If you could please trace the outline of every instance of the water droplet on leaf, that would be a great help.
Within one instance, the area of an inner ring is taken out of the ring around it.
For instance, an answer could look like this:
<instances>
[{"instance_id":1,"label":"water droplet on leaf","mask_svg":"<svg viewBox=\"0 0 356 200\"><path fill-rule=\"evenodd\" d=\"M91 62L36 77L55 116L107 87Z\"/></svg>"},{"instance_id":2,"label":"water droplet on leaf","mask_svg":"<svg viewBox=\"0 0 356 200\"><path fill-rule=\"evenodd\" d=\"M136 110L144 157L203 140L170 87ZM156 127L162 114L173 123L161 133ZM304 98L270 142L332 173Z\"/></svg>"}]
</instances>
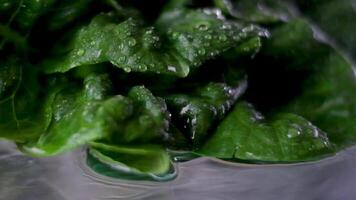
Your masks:
<instances>
[{"instance_id":1,"label":"water droplet on leaf","mask_svg":"<svg viewBox=\"0 0 356 200\"><path fill-rule=\"evenodd\" d=\"M176 67L174 66L168 66L167 70L168 69L169 70L167 71L176 72Z\"/></svg>"},{"instance_id":2,"label":"water droplet on leaf","mask_svg":"<svg viewBox=\"0 0 356 200\"><path fill-rule=\"evenodd\" d=\"M180 34L177 32L173 32L172 34L172 38L175 39L179 38Z\"/></svg>"},{"instance_id":3,"label":"water droplet on leaf","mask_svg":"<svg viewBox=\"0 0 356 200\"><path fill-rule=\"evenodd\" d=\"M119 62L125 62L126 61L126 57L124 56L122 56L118 58Z\"/></svg>"},{"instance_id":4,"label":"water droplet on leaf","mask_svg":"<svg viewBox=\"0 0 356 200\"><path fill-rule=\"evenodd\" d=\"M79 49L77 52L78 57L79 56L83 56L85 52L83 49Z\"/></svg>"},{"instance_id":5,"label":"water droplet on leaf","mask_svg":"<svg viewBox=\"0 0 356 200\"><path fill-rule=\"evenodd\" d=\"M128 41L129 46L135 46L136 44L136 40L134 38L130 38Z\"/></svg>"},{"instance_id":6,"label":"water droplet on leaf","mask_svg":"<svg viewBox=\"0 0 356 200\"><path fill-rule=\"evenodd\" d=\"M123 70L128 73L131 72L131 68L129 67L124 67Z\"/></svg>"},{"instance_id":7,"label":"water droplet on leaf","mask_svg":"<svg viewBox=\"0 0 356 200\"><path fill-rule=\"evenodd\" d=\"M237 41L240 40L240 36L236 35L234 35L233 38L233 40Z\"/></svg>"},{"instance_id":8,"label":"water droplet on leaf","mask_svg":"<svg viewBox=\"0 0 356 200\"><path fill-rule=\"evenodd\" d=\"M231 25L229 24L223 24L222 27L222 29L228 30L231 29Z\"/></svg>"},{"instance_id":9,"label":"water droplet on leaf","mask_svg":"<svg viewBox=\"0 0 356 200\"><path fill-rule=\"evenodd\" d=\"M205 31L209 29L209 25L205 24L200 24L196 26L197 29L201 31Z\"/></svg>"},{"instance_id":10,"label":"water droplet on leaf","mask_svg":"<svg viewBox=\"0 0 356 200\"><path fill-rule=\"evenodd\" d=\"M219 38L219 40L224 42L227 41L227 37L224 35L220 35Z\"/></svg>"},{"instance_id":11,"label":"water droplet on leaf","mask_svg":"<svg viewBox=\"0 0 356 200\"><path fill-rule=\"evenodd\" d=\"M205 55L206 52L204 48L202 48L198 50L198 54L201 55Z\"/></svg>"},{"instance_id":12,"label":"water droplet on leaf","mask_svg":"<svg viewBox=\"0 0 356 200\"><path fill-rule=\"evenodd\" d=\"M212 35L208 34L204 36L204 38L209 40L212 39Z\"/></svg>"}]
</instances>

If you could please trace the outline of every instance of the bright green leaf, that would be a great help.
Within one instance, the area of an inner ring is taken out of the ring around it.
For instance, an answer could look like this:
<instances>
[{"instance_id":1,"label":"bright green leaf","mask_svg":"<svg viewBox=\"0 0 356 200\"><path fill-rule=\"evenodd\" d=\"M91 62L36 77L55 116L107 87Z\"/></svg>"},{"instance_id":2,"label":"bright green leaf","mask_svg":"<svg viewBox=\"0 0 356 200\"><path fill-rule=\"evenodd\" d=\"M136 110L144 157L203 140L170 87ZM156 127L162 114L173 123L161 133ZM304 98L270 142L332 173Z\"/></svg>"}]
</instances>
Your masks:
<instances>
[{"instance_id":1,"label":"bright green leaf","mask_svg":"<svg viewBox=\"0 0 356 200\"><path fill-rule=\"evenodd\" d=\"M157 146L115 146L92 142L90 145L90 154L103 163L115 169L122 171L128 171L132 173L147 174L153 176L160 176L164 175L170 171L171 165L169 156L165 150Z\"/></svg>"},{"instance_id":2,"label":"bright green leaf","mask_svg":"<svg viewBox=\"0 0 356 200\"><path fill-rule=\"evenodd\" d=\"M264 36L266 31L256 26L249 24L246 25L231 21L220 19L215 15L207 11L182 10L163 13L157 22L157 27L143 27L140 22L133 19L129 19L123 22L118 22L113 14L102 14L94 18L90 24L82 28L76 35L69 47L70 51L69 54L64 55L63 59L54 58L48 61L43 64L47 73L64 72L79 66L99 63L104 62L110 62L114 65L128 72L144 72L168 74L184 77L207 60L212 58L231 48L236 46L247 38L260 35Z\"/></svg>"}]
</instances>

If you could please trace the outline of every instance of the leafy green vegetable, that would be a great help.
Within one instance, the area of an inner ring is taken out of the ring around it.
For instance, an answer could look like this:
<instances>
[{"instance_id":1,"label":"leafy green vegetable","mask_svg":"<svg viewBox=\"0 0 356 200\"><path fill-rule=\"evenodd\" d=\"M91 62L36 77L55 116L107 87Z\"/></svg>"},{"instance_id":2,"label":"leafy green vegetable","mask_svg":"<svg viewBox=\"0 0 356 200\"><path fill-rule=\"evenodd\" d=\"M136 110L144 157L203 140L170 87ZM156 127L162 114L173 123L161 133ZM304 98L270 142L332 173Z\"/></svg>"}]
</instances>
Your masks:
<instances>
[{"instance_id":1,"label":"leafy green vegetable","mask_svg":"<svg viewBox=\"0 0 356 200\"><path fill-rule=\"evenodd\" d=\"M154 97L152 93L148 90L142 86L133 87L128 94L128 98L132 101L133 107L131 111L132 115L126 120L120 128L120 133L114 135L111 139L114 143L125 144L131 143L138 144L163 140L168 140L170 136L167 131L169 127L169 114L167 110L167 107L163 99Z\"/></svg>"},{"instance_id":2,"label":"leafy green vegetable","mask_svg":"<svg viewBox=\"0 0 356 200\"><path fill-rule=\"evenodd\" d=\"M121 170L124 168L124 171L133 171L133 173L149 174L153 176L161 176L169 172L171 165L170 159L166 151L159 147L155 146L135 146L131 147L116 146L112 146L99 143L91 143L90 154L102 162L108 165L113 168L117 168Z\"/></svg>"},{"instance_id":3,"label":"leafy green vegetable","mask_svg":"<svg viewBox=\"0 0 356 200\"><path fill-rule=\"evenodd\" d=\"M4 18L7 20L7 24L9 24L13 22L17 24L21 29L29 29L35 22L38 17L42 14L47 11L47 9L56 1L54 0L1 0L0 5L1 5L0 10L2 10L2 14L5 15L9 12L8 18Z\"/></svg>"},{"instance_id":4,"label":"leafy green vegetable","mask_svg":"<svg viewBox=\"0 0 356 200\"><path fill-rule=\"evenodd\" d=\"M243 102L237 104L232 112L218 127L214 135L199 151L200 154L226 159L233 159L252 160L276 162L287 162L311 160L319 158L324 155L333 152L333 148L325 133L320 130L302 117L292 114L280 114L270 119L265 119L263 115L257 111L249 104Z\"/></svg>"},{"instance_id":5,"label":"leafy green vegetable","mask_svg":"<svg viewBox=\"0 0 356 200\"><path fill-rule=\"evenodd\" d=\"M270 0L215 0L216 6L222 9L226 13L236 18L252 22L264 24L269 24L287 21L291 16L290 10L288 8L288 1Z\"/></svg>"},{"instance_id":6,"label":"leafy green vegetable","mask_svg":"<svg viewBox=\"0 0 356 200\"><path fill-rule=\"evenodd\" d=\"M11 58L0 63L0 136L18 142L22 142L34 137L36 137L40 134L44 124L48 123L48 119L46 113L49 112L45 109L41 109L37 103L39 90L39 84L37 78L37 73L35 69L30 69L30 66L26 66L18 61L16 58ZM42 115L36 115L36 113L45 113Z\"/></svg>"},{"instance_id":7,"label":"leafy green vegetable","mask_svg":"<svg viewBox=\"0 0 356 200\"><path fill-rule=\"evenodd\" d=\"M352 0L311 0L309 1L301 0L296 1L302 12L329 35L331 39L335 42L348 54L353 57L353 60L356 60L356 39L354 36L356 29L356 21L355 2Z\"/></svg>"},{"instance_id":8,"label":"leafy green vegetable","mask_svg":"<svg viewBox=\"0 0 356 200\"><path fill-rule=\"evenodd\" d=\"M0 37L1 41L0 46L0 50L2 50L7 42L9 42L13 44L19 49L26 49L27 47L27 45L25 37L24 37L17 32L11 29L7 26L3 25L0 24Z\"/></svg>"},{"instance_id":9,"label":"leafy green vegetable","mask_svg":"<svg viewBox=\"0 0 356 200\"><path fill-rule=\"evenodd\" d=\"M239 81L238 76L234 76L235 85L231 85L224 83L209 83L202 87L197 88L192 94L174 94L167 97L167 102L171 109L173 114L177 119L179 126L183 133L188 134L187 138L192 141L193 145L196 147L202 144L210 130L216 122L224 118L226 114L239 97L243 94L246 89L247 84L245 79L243 78Z\"/></svg>"},{"instance_id":10,"label":"leafy green vegetable","mask_svg":"<svg viewBox=\"0 0 356 200\"><path fill-rule=\"evenodd\" d=\"M38 156L47 156L57 154L87 143L87 142L99 139L109 140L117 144L137 143L148 142L158 138L169 137L165 131L168 127L168 121L162 119L169 116L165 110L165 105L159 99L155 99L149 91L142 87L136 87L131 90L127 98L119 95L107 98L106 94L110 88L110 82L106 75L94 76L90 76L85 79L83 88L79 88L69 84L61 83L55 86L54 93L49 99L48 108L51 112L51 122L38 139L27 143L21 147L25 151L30 154ZM153 106L157 106L155 110Z\"/></svg>"},{"instance_id":11,"label":"leafy green vegetable","mask_svg":"<svg viewBox=\"0 0 356 200\"><path fill-rule=\"evenodd\" d=\"M352 65L333 49L326 45L315 40L313 32L305 21L301 20L295 20L275 30L271 39L265 44L265 48L261 52L265 58L283 58L278 62L274 62L282 70L288 70L286 74L292 74L299 79L301 89L298 95L295 99L291 99L283 109L284 111L298 114L308 119L322 129L327 132L332 142L340 146L350 143L355 140L355 133L356 129L354 121L356 114L356 95L355 97L356 84L355 77L353 72ZM308 74L302 76L296 74ZM270 73L264 74L268 76ZM271 86L267 84L267 87Z\"/></svg>"},{"instance_id":12,"label":"leafy green vegetable","mask_svg":"<svg viewBox=\"0 0 356 200\"><path fill-rule=\"evenodd\" d=\"M15 142L21 151L34 156L54 156L84 145L88 146L87 163L95 172L117 178L163 181L173 179L177 175L171 161L185 161L201 156L211 156L231 161L260 163L301 162L323 158L356 143L356 76L351 64L343 55L347 49L352 61L354 45L352 4L350 0L273 1L269 0L215 0L205 1L189 0L125 1L107 0L103 1L85 0L0 0L0 137ZM315 24L334 37L331 46L326 40L328 36L318 30ZM302 18L304 13L309 19Z\"/></svg>"},{"instance_id":13,"label":"leafy green vegetable","mask_svg":"<svg viewBox=\"0 0 356 200\"><path fill-rule=\"evenodd\" d=\"M131 19L122 22L118 22L113 14L102 14L95 17L91 23L80 30L70 45L70 53L64 56L63 60L54 59L50 60L44 64L46 73L64 72L79 66L99 63L104 62L110 62L114 65L125 70L127 72L146 72L168 74L184 77L188 75L191 70L199 66L205 61L236 45L241 41L249 37L266 34L264 30L252 25L245 25L220 19L213 15L202 11L184 10L164 13L157 21L157 29L166 33L160 38L155 27L145 27L141 26L139 21Z\"/></svg>"},{"instance_id":14,"label":"leafy green vegetable","mask_svg":"<svg viewBox=\"0 0 356 200\"><path fill-rule=\"evenodd\" d=\"M29 46L27 39L31 31L37 20L49 10L54 3L56 1L54 0L3 0L0 3L0 50L1 54L7 54L6 49L10 49L8 46L14 45L18 49L17 53L30 50Z\"/></svg>"},{"instance_id":15,"label":"leafy green vegetable","mask_svg":"<svg viewBox=\"0 0 356 200\"><path fill-rule=\"evenodd\" d=\"M86 80L83 89L66 83L59 83L54 85L52 90L53 94L49 94L49 98L45 104L48 108L50 116L50 123L42 130L39 138L25 143L21 148L28 153L37 156L45 156L54 155L81 145L85 144L90 141L108 136L115 127L115 122L122 117L116 115L112 111L121 111L122 107L126 106L122 96L116 96L103 100L105 88L108 84L105 76L94 77L90 77Z\"/></svg>"},{"instance_id":16,"label":"leafy green vegetable","mask_svg":"<svg viewBox=\"0 0 356 200\"><path fill-rule=\"evenodd\" d=\"M59 3L57 1L54 7L51 11L48 11L53 13L50 17L49 21L49 25L48 25L50 30L58 30L66 25L71 22L74 21L84 13L86 13L90 5L92 4L93 0L79 0L75 1L69 0L63 0Z\"/></svg>"}]
</instances>

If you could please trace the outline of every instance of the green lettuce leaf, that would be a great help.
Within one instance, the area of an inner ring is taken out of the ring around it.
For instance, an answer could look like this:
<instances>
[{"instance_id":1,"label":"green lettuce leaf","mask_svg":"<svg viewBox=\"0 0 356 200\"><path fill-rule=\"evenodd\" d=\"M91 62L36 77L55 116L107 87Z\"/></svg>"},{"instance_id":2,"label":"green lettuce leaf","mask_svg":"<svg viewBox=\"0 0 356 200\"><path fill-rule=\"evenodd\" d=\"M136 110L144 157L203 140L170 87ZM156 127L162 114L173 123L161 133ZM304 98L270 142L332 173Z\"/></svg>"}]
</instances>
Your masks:
<instances>
[{"instance_id":1,"label":"green lettuce leaf","mask_svg":"<svg viewBox=\"0 0 356 200\"><path fill-rule=\"evenodd\" d=\"M13 44L21 51L28 50L27 38L31 30L35 23L38 18L49 10L55 1L56 0L1 0L0 3L0 51L5 49L6 44ZM2 54L6 54L9 52L2 52Z\"/></svg>"},{"instance_id":2,"label":"green lettuce leaf","mask_svg":"<svg viewBox=\"0 0 356 200\"><path fill-rule=\"evenodd\" d=\"M50 11L49 9L48 29L52 31L56 30L60 30L62 28L66 25L74 21L89 11L90 7L93 3L93 0L63 0L59 1L56 1L56 3Z\"/></svg>"},{"instance_id":3,"label":"green lettuce leaf","mask_svg":"<svg viewBox=\"0 0 356 200\"><path fill-rule=\"evenodd\" d=\"M225 13L231 16L242 20L256 23L261 24L273 24L288 21L292 15L290 10L288 6L288 1L274 0L215 0L215 5L221 9Z\"/></svg>"},{"instance_id":4,"label":"green lettuce leaf","mask_svg":"<svg viewBox=\"0 0 356 200\"><path fill-rule=\"evenodd\" d=\"M355 2L352 0L312 0L308 1L304 0L295 0L300 9L301 13L310 19L318 26L329 35L328 39L335 43L343 49L344 53L348 54L352 57L355 62L356 58L356 38L354 34L356 30L356 21Z\"/></svg>"},{"instance_id":5,"label":"green lettuce leaf","mask_svg":"<svg viewBox=\"0 0 356 200\"><path fill-rule=\"evenodd\" d=\"M255 111L250 105L242 103L238 104L233 112L221 123L213 136L200 151L203 155L208 155L228 159L235 159L276 162L291 162L317 159L334 152L338 149L354 143L355 139L355 96L356 82L352 67L338 52L329 46L315 39L314 34L308 23L302 19L297 19L276 28L271 33L271 39L267 40L261 51L251 63L247 66L250 86L247 97L267 115L266 120L261 113Z\"/></svg>"},{"instance_id":6,"label":"green lettuce leaf","mask_svg":"<svg viewBox=\"0 0 356 200\"><path fill-rule=\"evenodd\" d=\"M119 95L113 96L108 96L111 86L110 81L106 75L93 75L87 77L84 81L83 87L67 81L59 81L52 87L52 92L47 99L46 106L46 110L49 110L50 122L43 130L38 130L40 134L39 138L32 140L20 145L22 150L27 153L36 156L49 156L58 154L80 146L95 140L107 140L115 144L144 143L159 139L163 141L170 136L167 134L169 116L162 99L157 99L146 89L142 87L136 87L132 88L127 97Z\"/></svg>"},{"instance_id":7,"label":"green lettuce leaf","mask_svg":"<svg viewBox=\"0 0 356 200\"><path fill-rule=\"evenodd\" d=\"M0 11L1 9L3 15L8 17L5 18L7 24L16 23L19 27L20 29L27 30L32 27L32 26L37 18L42 14L48 10L55 1L56 0L2 0L0 3Z\"/></svg>"},{"instance_id":8,"label":"green lettuce leaf","mask_svg":"<svg viewBox=\"0 0 356 200\"><path fill-rule=\"evenodd\" d=\"M293 21L274 30L271 39L265 45L261 52L260 61L264 63L273 63L274 69L264 75L271 80L275 79L277 85L271 85L267 84L261 89L270 88L270 92L273 94L286 89L277 86L280 84L290 85L292 82L284 81L280 78L270 73L284 71L286 77L292 75L296 78L290 80L298 84L298 88L292 89L295 97L284 103L282 111L295 113L304 117L312 122L327 133L331 141L341 147L354 143L356 140L356 126L354 122L356 116L356 80L352 65L339 53L329 46L315 39L315 34L304 20L298 20ZM267 80L260 80L264 82Z\"/></svg>"},{"instance_id":9,"label":"green lettuce leaf","mask_svg":"<svg viewBox=\"0 0 356 200\"><path fill-rule=\"evenodd\" d=\"M125 108L127 103L122 96L116 96L109 98L104 98L109 84L106 75L95 77L87 77L82 88L67 81L58 80L51 89L45 104L45 109L49 111L48 113L51 122L41 130L37 130L41 133L38 138L25 142L27 143L20 144L20 148L27 153L36 156L46 156L55 155L70 150L93 140L108 137L111 131L115 129L115 123L123 117L118 115L114 112L124 114L126 113L121 111Z\"/></svg>"},{"instance_id":10,"label":"green lettuce leaf","mask_svg":"<svg viewBox=\"0 0 356 200\"><path fill-rule=\"evenodd\" d=\"M16 48L20 50L24 50L28 48L28 45L25 37L20 34L9 27L5 25L0 24L0 51L4 50L5 45L8 43L14 44Z\"/></svg>"},{"instance_id":11,"label":"green lettuce leaf","mask_svg":"<svg viewBox=\"0 0 356 200\"><path fill-rule=\"evenodd\" d=\"M0 62L0 132L0 138L4 138L19 142L23 142L36 137L40 134L43 127L49 120L46 115L47 111L46 109L42 109L39 102L39 97L40 87L38 81L38 76L36 70L29 66L19 62L17 58L10 58L10 59Z\"/></svg>"},{"instance_id":12,"label":"green lettuce leaf","mask_svg":"<svg viewBox=\"0 0 356 200\"><path fill-rule=\"evenodd\" d=\"M46 73L65 72L71 69L79 66L99 63L104 62L110 62L114 65L128 72L144 72L168 74L183 77L187 76L192 70L198 67L204 62L237 45L242 41L250 37L259 35L264 36L266 31L256 26L249 24L246 25L231 21L220 19L216 16L206 11L182 9L178 11L163 13L157 21L156 28L142 26L140 21L131 19L121 22L116 20L115 15L111 14L102 14L95 17L89 25L80 29L68 47L69 53L64 55L62 59L54 58L49 60L43 64Z\"/></svg>"},{"instance_id":13,"label":"green lettuce leaf","mask_svg":"<svg viewBox=\"0 0 356 200\"><path fill-rule=\"evenodd\" d=\"M243 73L237 71L229 70L229 73L226 73L226 78L230 78L230 82L228 81L219 83L217 82L212 82L196 88L192 93L173 94L166 96L167 103L174 117L173 121L176 125L186 136L191 142L195 148L201 145L206 139L209 133L216 123L223 119L240 96L243 95L247 87L247 80Z\"/></svg>"},{"instance_id":14,"label":"green lettuce leaf","mask_svg":"<svg viewBox=\"0 0 356 200\"><path fill-rule=\"evenodd\" d=\"M244 102L240 102L219 126L214 134L204 146L198 152L201 154L226 159L233 159L270 162L290 162L314 160L333 152L334 150L325 133L300 116L292 114L280 114L270 119L265 119L263 115L255 110L250 104Z\"/></svg>"},{"instance_id":15,"label":"green lettuce leaf","mask_svg":"<svg viewBox=\"0 0 356 200\"><path fill-rule=\"evenodd\" d=\"M136 86L131 89L126 97L131 100L133 105L132 108L132 115L127 118L120 126L120 130L116 133L118 134L113 134L110 142L117 144L135 144L156 143L160 141L164 141L169 139L170 135L168 134L170 115L167 108L166 104L163 99L154 96L149 90L142 86Z\"/></svg>"},{"instance_id":16,"label":"green lettuce leaf","mask_svg":"<svg viewBox=\"0 0 356 200\"><path fill-rule=\"evenodd\" d=\"M207 1L187 0L128 1L112 0L99 1L89 0L0 0L0 137L15 142L22 151L33 156L51 156L63 153L84 145L89 145L87 164L96 172L113 177L122 177L137 180L168 180L177 174L169 160L184 161L201 156L211 156L227 160L259 163L300 162L322 158L356 143L356 71L342 54L346 49L352 61L355 40L353 36L353 5L350 0L301 0L289 1L257 0L211 0ZM327 34L320 32L318 28L325 30Z\"/></svg>"},{"instance_id":17,"label":"green lettuce leaf","mask_svg":"<svg viewBox=\"0 0 356 200\"><path fill-rule=\"evenodd\" d=\"M95 158L102 163L108 166L113 169L116 169L120 171L124 171L128 174L135 174L140 176L144 175L149 176L156 180L163 179L166 174L170 172L172 166L171 163L170 158L166 151L162 148L158 146L147 145L143 146L114 146L100 143L92 142L90 145L89 153ZM106 170L101 173L106 173L110 170Z\"/></svg>"}]
</instances>

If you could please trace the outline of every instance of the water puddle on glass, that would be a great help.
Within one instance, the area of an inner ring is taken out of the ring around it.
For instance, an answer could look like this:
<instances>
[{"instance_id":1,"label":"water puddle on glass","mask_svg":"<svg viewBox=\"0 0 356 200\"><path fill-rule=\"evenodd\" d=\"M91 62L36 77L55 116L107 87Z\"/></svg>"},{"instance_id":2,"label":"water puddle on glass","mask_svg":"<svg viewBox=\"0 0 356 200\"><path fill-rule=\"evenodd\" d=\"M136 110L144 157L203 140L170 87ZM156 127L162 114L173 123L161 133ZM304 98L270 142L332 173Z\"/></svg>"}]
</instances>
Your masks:
<instances>
[{"instance_id":1,"label":"water puddle on glass","mask_svg":"<svg viewBox=\"0 0 356 200\"><path fill-rule=\"evenodd\" d=\"M349 199L356 194L354 188L356 181L356 147L349 148L333 157L316 162L291 165L265 165L235 164L208 158L199 158L175 165L178 174L175 179L163 182L123 180L107 177L96 173L86 165L86 149L80 149L64 155L51 158L31 158L22 154L16 150L15 146L6 142L0 142L0 200L11 200L110 200L133 199L171 199L175 200L186 199L206 199L210 200L231 199L295 199L299 197L306 199Z\"/></svg>"}]
</instances>

